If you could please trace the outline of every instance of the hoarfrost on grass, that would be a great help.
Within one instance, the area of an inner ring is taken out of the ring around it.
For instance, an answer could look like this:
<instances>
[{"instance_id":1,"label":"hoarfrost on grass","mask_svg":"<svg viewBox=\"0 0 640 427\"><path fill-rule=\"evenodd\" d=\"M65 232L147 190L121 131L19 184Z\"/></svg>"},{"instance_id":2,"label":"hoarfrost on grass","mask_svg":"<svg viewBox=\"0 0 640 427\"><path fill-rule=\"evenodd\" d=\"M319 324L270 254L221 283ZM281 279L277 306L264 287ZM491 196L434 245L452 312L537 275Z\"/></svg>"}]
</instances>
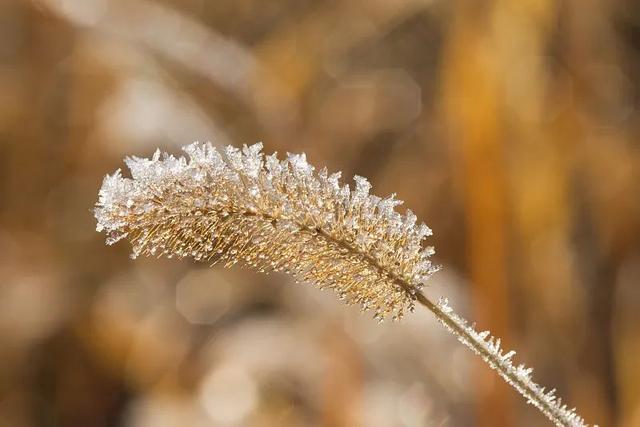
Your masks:
<instances>
[{"instance_id":1,"label":"hoarfrost on grass","mask_svg":"<svg viewBox=\"0 0 640 427\"><path fill-rule=\"evenodd\" d=\"M587 427L585 420L575 412L575 408L568 408L560 399L555 396L555 389L545 393L545 389L534 382L532 377L533 369L524 365L514 366L511 359L516 354L515 350L504 353L500 347L501 343L500 339L491 336L489 331L478 332L472 327L463 318L456 314L446 298L440 298L437 305L438 308L444 316L439 316L435 313L439 321L466 346L478 355L508 383L527 399L527 403L534 405L558 426L563 427Z\"/></svg>"},{"instance_id":2,"label":"hoarfrost on grass","mask_svg":"<svg viewBox=\"0 0 640 427\"><path fill-rule=\"evenodd\" d=\"M259 268L288 271L302 281L316 281L322 287L335 288L342 299L375 310L376 317L381 319L389 315L400 318L414 303L414 295L437 269L428 258L434 253L432 246L423 246L423 240L432 234L425 224L417 224L417 217L409 210L403 216L394 209L402 203L393 195L383 198L370 194L371 185L365 177L354 176L354 188L340 182L340 173L329 174L324 168L318 172L308 163L305 154L288 154L282 161L276 155L264 156L261 143L239 148L228 146L220 152L209 143L195 143L183 148L188 157L176 157L156 151L151 158L128 157L125 162L131 172L131 178L123 177L120 171L105 177L96 209L97 230L107 232L109 244L126 237L133 241L133 257L143 254L163 255L209 260L218 253L226 261L223 249L214 243L221 238L228 238L227 243L239 241L237 236L216 234L214 224L220 225L227 216L238 217L237 225L251 231L272 233L273 242L290 245L297 242L297 261L309 259L308 265L295 265L296 260L289 248L267 245L248 258L248 264L261 264ZM316 259L315 266L305 247L312 243L304 236L318 234L332 243L339 257ZM267 266L257 261L289 254L289 263L271 259ZM362 284L345 278L345 271L357 272ZM355 250L363 255L361 261L340 252ZM247 249L234 243L228 249L248 255ZM295 234L290 242L282 240L284 232ZM343 270L329 265L342 259ZM407 284L410 292L397 284L398 279ZM319 264L326 267L324 272L314 272ZM198 235L197 230L206 230L207 236Z\"/></svg>"},{"instance_id":3,"label":"hoarfrost on grass","mask_svg":"<svg viewBox=\"0 0 640 427\"><path fill-rule=\"evenodd\" d=\"M210 144L195 143L183 148L189 157L176 157L156 151L150 159L132 157L125 159L132 178L123 177L120 170L104 179L95 211L98 231L106 232L109 245L127 237L133 245L132 257L143 255L190 257L202 261L224 262L229 267L240 260L262 272L283 271L292 274L297 281L304 281L335 290L339 299L374 311L376 319L381 320L388 316L398 319L407 311L413 311L416 301L430 309L445 327L559 427L586 427L583 418L555 397L555 389L547 392L532 380L532 369L511 363L515 352L503 352L500 341L487 331L478 332L452 310L445 297L435 304L420 292L426 281L438 268L430 261L435 249L422 243L433 232L408 209L403 216L394 209L402 203L393 194L385 198L369 194L372 185L364 177L354 176L354 189L340 182L340 173L329 174L324 168L317 172L303 154L290 154L282 161L275 155L263 156L261 143L238 149L229 145L221 153Z\"/></svg>"}]
</instances>

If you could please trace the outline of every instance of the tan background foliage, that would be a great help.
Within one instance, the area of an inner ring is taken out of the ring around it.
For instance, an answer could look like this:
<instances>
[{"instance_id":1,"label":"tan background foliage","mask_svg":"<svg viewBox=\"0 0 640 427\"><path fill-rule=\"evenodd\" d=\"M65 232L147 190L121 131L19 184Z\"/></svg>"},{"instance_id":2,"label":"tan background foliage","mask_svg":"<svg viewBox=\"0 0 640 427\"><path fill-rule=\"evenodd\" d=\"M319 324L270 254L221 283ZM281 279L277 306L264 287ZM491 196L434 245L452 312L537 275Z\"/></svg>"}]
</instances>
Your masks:
<instances>
[{"instance_id":1,"label":"tan background foliage","mask_svg":"<svg viewBox=\"0 0 640 427\"><path fill-rule=\"evenodd\" d=\"M378 195L393 192L435 230L436 261L443 265L427 294L445 295L481 329L491 329L535 369L538 380L553 387L590 422L631 427L640 425L640 110L640 7L633 1L612 0L514 1L371 0L311 1L285 0L3 0L0 4L0 426L478 426L540 425L545 421L444 332L427 313L419 312L399 324L379 324L312 287L295 285L279 275L265 277L240 269L229 271L174 260L129 260L127 245L104 246L91 213L103 175L121 166L123 155L149 155L157 146L169 152L194 140L241 144L263 140L267 152L305 151L312 163L369 177Z\"/></svg>"}]
</instances>

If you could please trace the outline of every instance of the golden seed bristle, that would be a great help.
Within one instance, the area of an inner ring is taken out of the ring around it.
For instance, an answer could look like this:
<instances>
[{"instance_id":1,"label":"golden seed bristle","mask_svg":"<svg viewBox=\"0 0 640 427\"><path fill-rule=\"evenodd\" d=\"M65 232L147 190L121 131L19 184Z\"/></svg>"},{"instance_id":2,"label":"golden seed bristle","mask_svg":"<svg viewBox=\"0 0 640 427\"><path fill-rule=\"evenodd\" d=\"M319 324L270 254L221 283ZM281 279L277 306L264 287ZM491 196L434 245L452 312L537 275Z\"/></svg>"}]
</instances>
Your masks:
<instances>
[{"instance_id":1,"label":"golden seed bristle","mask_svg":"<svg viewBox=\"0 0 640 427\"><path fill-rule=\"evenodd\" d=\"M354 190L339 182L340 173L328 175L325 168L317 173L303 155L290 155L284 160L262 154L260 143L239 150L229 145L222 154L210 144L195 143L184 148L190 159L178 158L157 151L151 159L135 158L125 159L133 177L123 178L119 170L104 180L95 212L99 231L106 231L108 244L127 238L133 246L133 257L143 255L191 257L197 260L229 266L241 262L263 272L274 271L289 273L298 281L304 281L335 290L341 300L374 310L379 320L389 315L398 318L413 307L416 293L436 269L429 259L434 248L422 246L422 240L432 232L425 224L416 225L416 218L410 210L402 216L393 209L400 203L393 196L383 199L369 194L370 185L366 179L356 176Z\"/></svg>"}]
</instances>

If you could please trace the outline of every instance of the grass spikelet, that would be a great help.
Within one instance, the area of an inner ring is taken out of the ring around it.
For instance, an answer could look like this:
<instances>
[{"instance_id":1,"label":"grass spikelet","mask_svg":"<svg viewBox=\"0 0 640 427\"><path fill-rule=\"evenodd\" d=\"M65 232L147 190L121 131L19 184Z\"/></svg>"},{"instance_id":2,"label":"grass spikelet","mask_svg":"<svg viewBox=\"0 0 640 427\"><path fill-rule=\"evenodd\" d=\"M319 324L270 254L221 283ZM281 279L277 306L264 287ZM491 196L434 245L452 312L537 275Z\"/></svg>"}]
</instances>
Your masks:
<instances>
[{"instance_id":1,"label":"grass spikelet","mask_svg":"<svg viewBox=\"0 0 640 427\"><path fill-rule=\"evenodd\" d=\"M531 380L531 370L522 365L515 367L511 361L514 352L503 353L497 340L485 333L478 333L453 311L444 300L434 304L420 292L427 280L438 269L430 260L434 248L422 244L431 231L425 224L416 222L416 216L408 210L402 215L394 209L402 203L393 196L382 198L369 194L370 184L365 178L355 176L353 188L340 182L340 173L329 174L326 169L318 171L306 161L306 156L289 154L284 160L262 154L262 145L243 146L242 150L229 146L221 153L209 144L195 143L184 148L189 158L171 156L157 151L151 159L133 157L125 159L132 178L122 177L120 170L105 177L96 206L97 230L106 232L108 245L127 238L133 246L132 258L143 255L191 258L213 264L221 263L228 267L239 262L263 272L275 271L289 273L297 280L333 290L348 304L359 304L363 310L372 310L379 321L387 317L399 319L408 311L413 311L416 302L428 308L444 326L543 413L557 426L581 427L586 425L580 416Z\"/></svg>"},{"instance_id":2,"label":"grass spikelet","mask_svg":"<svg viewBox=\"0 0 640 427\"><path fill-rule=\"evenodd\" d=\"M230 146L221 154L210 145L197 143L184 148L191 159L177 158L156 152L151 159L131 158L126 159L133 179L123 178L119 172L105 178L96 211L99 229L108 232L108 244L126 237L133 244L133 255L160 255L186 257L227 266L242 262L264 272L279 271L291 274L298 280L335 290L341 300L373 310L379 320L389 315L398 318L413 307L416 293L436 269L429 259L434 249L422 246L422 240L432 232L425 224L417 225L415 216L409 210L403 217L393 209L400 203L393 196L383 199L369 194L370 185L366 179L355 176L355 189L339 183L340 174L329 175L325 169L317 173L302 155L290 155L283 161L274 155L266 157L261 153L261 144L245 147L242 151ZM400 286L398 280L410 285Z\"/></svg>"}]
</instances>

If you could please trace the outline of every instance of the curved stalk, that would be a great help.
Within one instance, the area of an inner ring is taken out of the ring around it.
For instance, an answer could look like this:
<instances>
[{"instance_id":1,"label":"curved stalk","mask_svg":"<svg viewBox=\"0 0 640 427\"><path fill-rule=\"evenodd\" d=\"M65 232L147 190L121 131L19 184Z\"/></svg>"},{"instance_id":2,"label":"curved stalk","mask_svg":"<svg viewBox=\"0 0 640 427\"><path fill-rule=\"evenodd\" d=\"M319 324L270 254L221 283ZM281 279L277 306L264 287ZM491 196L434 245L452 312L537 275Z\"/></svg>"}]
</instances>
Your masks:
<instances>
[{"instance_id":1,"label":"curved stalk","mask_svg":"<svg viewBox=\"0 0 640 427\"><path fill-rule=\"evenodd\" d=\"M133 247L133 255L161 255L192 258L201 261L222 261L227 267L240 261L263 272L278 271L291 274L296 280L335 290L341 300L375 312L375 318L381 320L387 316L398 319L417 302L430 310L443 325L556 425L562 427L585 427L584 419L554 396L555 390L547 392L532 380L530 367L512 365L511 359L516 352L502 353L499 339L490 336L489 332L478 332L452 310L444 298L435 304L420 292L426 281L438 268L429 261L434 249L422 244L431 231L425 224L417 224L415 215L408 210L403 216L394 210L399 203L392 195L384 199L368 193L371 186L365 178L354 176L355 188L340 184L339 174L330 174L324 169L316 173L303 155L290 155L282 162L275 155L264 157L259 144L239 150L230 146L225 149L224 157L210 144L194 144L185 148L191 159L177 158L156 152L151 159L127 158L132 178L123 178L119 171L105 178L96 207L97 230L107 232L109 244L128 237Z\"/></svg>"},{"instance_id":2,"label":"curved stalk","mask_svg":"<svg viewBox=\"0 0 640 427\"><path fill-rule=\"evenodd\" d=\"M440 322L466 346L478 355L510 385L526 398L528 403L535 406L557 426L562 427L582 427L586 425L583 419L572 409L561 403L561 399L555 397L555 389L547 392L532 380L531 374L533 370L522 365L515 367L511 361L514 351L503 353L500 349L500 340L489 336L489 332L477 332L463 319L453 312L446 299L442 298L439 303L434 303L421 293L417 293L416 297L418 302L430 310Z\"/></svg>"}]
</instances>

